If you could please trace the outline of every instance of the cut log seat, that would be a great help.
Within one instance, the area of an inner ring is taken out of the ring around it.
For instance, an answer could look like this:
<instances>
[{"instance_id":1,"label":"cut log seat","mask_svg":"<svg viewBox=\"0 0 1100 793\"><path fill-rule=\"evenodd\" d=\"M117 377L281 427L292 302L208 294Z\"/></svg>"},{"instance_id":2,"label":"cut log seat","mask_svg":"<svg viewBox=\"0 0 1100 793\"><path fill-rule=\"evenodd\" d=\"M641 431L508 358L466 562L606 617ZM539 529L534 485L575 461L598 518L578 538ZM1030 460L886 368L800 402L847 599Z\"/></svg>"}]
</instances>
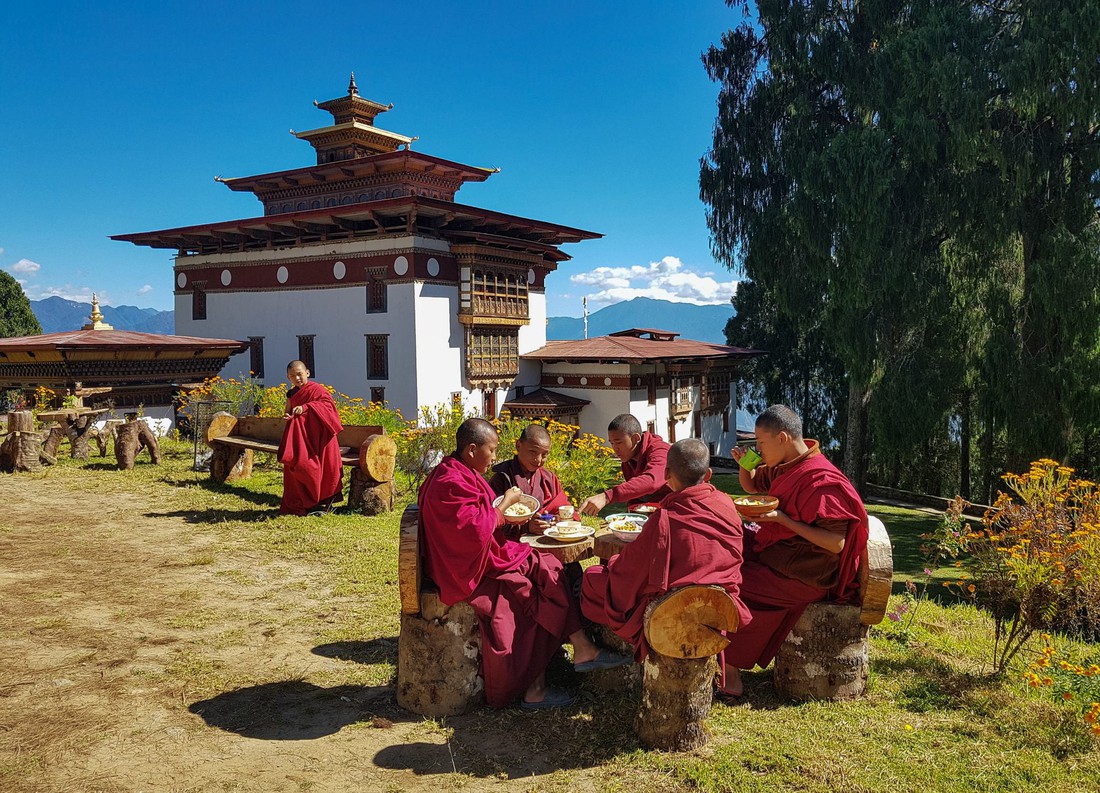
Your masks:
<instances>
[{"instance_id":1,"label":"cut log seat","mask_svg":"<svg viewBox=\"0 0 1100 793\"><path fill-rule=\"evenodd\" d=\"M796 700L849 700L863 697L869 675L869 651L868 628L883 619L892 584L892 549L885 527L877 517L870 516L867 549L860 560L860 603L843 605L826 601L809 604L777 653L774 669L776 691L788 698Z\"/></svg>"}]
</instances>

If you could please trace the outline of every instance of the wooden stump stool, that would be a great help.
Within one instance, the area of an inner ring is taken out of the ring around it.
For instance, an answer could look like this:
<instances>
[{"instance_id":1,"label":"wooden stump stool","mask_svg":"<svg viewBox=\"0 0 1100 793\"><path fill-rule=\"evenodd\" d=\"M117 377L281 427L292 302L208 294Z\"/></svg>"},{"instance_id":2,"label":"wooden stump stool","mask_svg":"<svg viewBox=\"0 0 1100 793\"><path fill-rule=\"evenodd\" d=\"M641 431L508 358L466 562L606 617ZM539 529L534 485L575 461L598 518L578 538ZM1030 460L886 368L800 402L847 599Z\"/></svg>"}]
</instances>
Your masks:
<instances>
[{"instance_id":1,"label":"wooden stump stool","mask_svg":"<svg viewBox=\"0 0 1100 793\"><path fill-rule=\"evenodd\" d=\"M349 489L349 507L367 516L378 515L392 510L394 498L394 475L396 452L396 444L389 435L375 435L367 438L359 450L359 466L352 468Z\"/></svg>"},{"instance_id":2,"label":"wooden stump stool","mask_svg":"<svg viewBox=\"0 0 1100 793\"><path fill-rule=\"evenodd\" d=\"M680 751L696 748L705 744L708 739L704 722L712 703L714 678L716 667L714 656L730 643L720 632L734 632L740 621L734 602L722 588L714 586L691 586L675 590L649 604L644 617L645 634L650 650L644 662L641 705L635 720L635 730L642 743L649 748Z\"/></svg>"},{"instance_id":3,"label":"wooden stump stool","mask_svg":"<svg viewBox=\"0 0 1100 793\"><path fill-rule=\"evenodd\" d=\"M398 569L400 598L402 610L398 649L396 698L399 706L416 714L436 717L461 714L483 702L483 682L480 676L480 629L473 609L466 603L458 603L449 607L441 603L434 587L422 586L418 540L418 509L411 504L403 513L400 528Z\"/></svg>"},{"instance_id":4,"label":"wooden stump stool","mask_svg":"<svg viewBox=\"0 0 1100 793\"><path fill-rule=\"evenodd\" d=\"M153 464L159 464L161 459L158 441L155 434L146 422L136 420L122 423L117 429L115 435L115 452L118 470L132 470L134 466L136 457L142 448L148 448Z\"/></svg>"},{"instance_id":5,"label":"wooden stump stool","mask_svg":"<svg viewBox=\"0 0 1100 793\"><path fill-rule=\"evenodd\" d=\"M867 548L862 557L859 571L861 603L844 605L824 601L810 604L777 653L774 668L774 679L777 691L785 697L796 700L827 700L838 701L856 699L863 696L869 676L869 626L882 622L892 583L892 550L885 528L878 518L870 516Z\"/></svg>"}]
</instances>

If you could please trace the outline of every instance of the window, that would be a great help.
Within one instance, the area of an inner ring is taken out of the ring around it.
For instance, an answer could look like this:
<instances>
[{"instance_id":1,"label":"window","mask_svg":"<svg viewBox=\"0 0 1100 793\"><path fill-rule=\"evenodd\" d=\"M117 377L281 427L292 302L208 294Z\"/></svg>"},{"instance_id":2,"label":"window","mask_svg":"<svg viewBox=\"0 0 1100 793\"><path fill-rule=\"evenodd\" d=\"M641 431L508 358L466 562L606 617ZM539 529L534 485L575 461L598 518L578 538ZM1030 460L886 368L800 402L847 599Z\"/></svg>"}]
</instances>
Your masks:
<instances>
[{"instance_id":1,"label":"window","mask_svg":"<svg viewBox=\"0 0 1100 793\"><path fill-rule=\"evenodd\" d=\"M207 316L207 296L205 291L204 284L200 284L196 283L192 293L192 320L206 320Z\"/></svg>"},{"instance_id":2,"label":"window","mask_svg":"<svg viewBox=\"0 0 1100 793\"><path fill-rule=\"evenodd\" d=\"M730 411L728 409L722 412L723 420L723 433L729 433L729 415Z\"/></svg>"},{"instance_id":3,"label":"window","mask_svg":"<svg viewBox=\"0 0 1100 793\"><path fill-rule=\"evenodd\" d=\"M377 380L388 379L388 335L367 335L367 378Z\"/></svg>"},{"instance_id":4,"label":"window","mask_svg":"<svg viewBox=\"0 0 1100 793\"><path fill-rule=\"evenodd\" d=\"M314 353L314 335L298 335L298 360L302 361L310 372L312 376L316 376Z\"/></svg>"},{"instance_id":5,"label":"window","mask_svg":"<svg viewBox=\"0 0 1100 793\"><path fill-rule=\"evenodd\" d=\"M375 403L385 403L385 387L370 387L370 402Z\"/></svg>"},{"instance_id":6,"label":"window","mask_svg":"<svg viewBox=\"0 0 1100 793\"><path fill-rule=\"evenodd\" d=\"M648 405L656 405L657 389L657 383L656 374L652 374L648 376L647 389Z\"/></svg>"},{"instance_id":7,"label":"window","mask_svg":"<svg viewBox=\"0 0 1100 793\"><path fill-rule=\"evenodd\" d=\"M655 421L651 420L647 422L647 431L652 434L656 433L655 432Z\"/></svg>"},{"instance_id":8,"label":"window","mask_svg":"<svg viewBox=\"0 0 1100 793\"><path fill-rule=\"evenodd\" d=\"M253 377L261 379L264 377L264 351L263 347L264 337L249 337L250 347L250 371Z\"/></svg>"},{"instance_id":9,"label":"window","mask_svg":"<svg viewBox=\"0 0 1100 793\"><path fill-rule=\"evenodd\" d=\"M668 437L665 439L671 444L676 442L676 420L672 418L668 418Z\"/></svg>"},{"instance_id":10,"label":"window","mask_svg":"<svg viewBox=\"0 0 1100 793\"><path fill-rule=\"evenodd\" d=\"M494 419L497 415L496 407L497 397L495 389L487 388L483 393L483 417L487 419Z\"/></svg>"},{"instance_id":11,"label":"window","mask_svg":"<svg viewBox=\"0 0 1100 793\"><path fill-rule=\"evenodd\" d=\"M370 275L368 281L366 289L366 313L383 313L387 311L387 287L385 281L375 275Z\"/></svg>"}]
</instances>

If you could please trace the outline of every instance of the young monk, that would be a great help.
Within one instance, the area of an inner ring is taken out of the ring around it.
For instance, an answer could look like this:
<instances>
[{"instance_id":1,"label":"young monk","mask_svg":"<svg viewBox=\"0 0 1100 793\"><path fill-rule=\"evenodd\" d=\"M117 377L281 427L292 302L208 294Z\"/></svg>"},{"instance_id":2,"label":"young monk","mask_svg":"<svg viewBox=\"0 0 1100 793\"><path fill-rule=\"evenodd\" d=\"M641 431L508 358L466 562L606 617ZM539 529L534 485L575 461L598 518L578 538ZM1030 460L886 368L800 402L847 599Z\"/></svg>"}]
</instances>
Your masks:
<instances>
[{"instance_id":1,"label":"young monk","mask_svg":"<svg viewBox=\"0 0 1100 793\"><path fill-rule=\"evenodd\" d=\"M639 536L604 565L593 565L586 569L582 581L581 610L592 621L609 626L618 635L635 646L635 659L642 660L648 652L643 627L644 610L651 601L673 589L689 585L717 585L723 587L735 601L742 626L750 621L751 615L739 598L742 556L742 524L730 497L709 484L711 476L709 448L699 439L686 439L673 444L667 455L666 480L671 492L661 502L661 508L648 519Z\"/></svg>"},{"instance_id":2,"label":"young monk","mask_svg":"<svg viewBox=\"0 0 1100 793\"><path fill-rule=\"evenodd\" d=\"M622 462L623 483L601 493L587 498L580 508L583 514L596 515L609 503L618 503L658 501L670 492L665 482L665 467L669 444L653 433L643 431L637 418L630 414L619 414L608 424L608 440L613 450Z\"/></svg>"},{"instance_id":3,"label":"young monk","mask_svg":"<svg viewBox=\"0 0 1100 793\"><path fill-rule=\"evenodd\" d=\"M747 630L737 632L725 654L727 695L741 696L742 690L739 670L768 665L808 604L828 598L844 603L858 598L858 565L868 537L868 518L860 497L846 477L821 454L817 441L802 438L802 421L788 406L773 405L757 418L755 429L758 450L764 461L751 471L739 470L740 484L748 493L766 493L779 499L778 509L758 518L759 531L746 533L741 596L754 617ZM732 454L739 460L746 451L738 447Z\"/></svg>"},{"instance_id":4,"label":"young monk","mask_svg":"<svg viewBox=\"0 0 1100 793\"><path fill-rule=\"evenodd\" d=\"M302 516L311 513L328 513L334 501L342 500L342 462L337 436L343 428L332 396L323 385L309 380L310 372L302 361L295 360L288 365L287 374L290 387L284 418L286 422L276 457L283 464L284 490L279 512Z\"/></svg>"},{"instance_id":5,"label":"young monk","mask_svg":"<svg viewBox=\"0 0 1100 793\"><path fill-rule=\"evenodd\" d=\"M531 423L524 428L515 443L516 453L511 459L493 466L493 475L489 483L492 490L499 496L515 485L523 492L538 499L541 503L543 512L554 512L559 507L569 504L569 499L556 475L544 467L551 449L551 438L549 432L541 424ZM528 530L541 534L550 524L535 517L528 524Z\"/></svg>"},{"instance_id":6,"label":"young monk","mask_svg":"<svg viewBox=\"0 0 1100 793\"><path fill-rule=\"evenodd\" d=\"M521 697L523 709L568 706L574 699L568 691L547 688L544 669L565 640L573 644L575 669L582 672L629 663L631 659L596 647L582 631L579 612L560 562L551 555L534 552L530 546L504 538L504 511L522 496L518 487L507 490L498 508L493 506L494 495L483 475L492 465L499 439L494 426L483 419L470 418L457 431L456 450L434 469L419 490L420 545L425 574L439 587L441 601L448 605L465 600L472 606L478 618L482 639L482 673L488 705L501 708Z\"/></svg>"}]
</instances>

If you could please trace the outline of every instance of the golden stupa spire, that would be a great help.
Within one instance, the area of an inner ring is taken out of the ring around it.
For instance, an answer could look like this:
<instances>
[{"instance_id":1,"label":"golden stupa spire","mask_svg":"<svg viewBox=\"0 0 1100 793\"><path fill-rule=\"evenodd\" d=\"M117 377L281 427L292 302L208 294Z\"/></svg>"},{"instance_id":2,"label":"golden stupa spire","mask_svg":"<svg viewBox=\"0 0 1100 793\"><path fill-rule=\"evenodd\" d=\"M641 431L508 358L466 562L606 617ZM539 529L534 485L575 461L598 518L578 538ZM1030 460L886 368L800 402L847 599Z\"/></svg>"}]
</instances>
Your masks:
<instances>
[{"instance_id":1,"label":"golden stupa spire","mask_svg":"<svg viewBox=\"0 0 1100 793\"><path fill-rule=\"evenodd\" d=\"M104 318L100 310L97 295L93 291L92 302L92 311L90 317L90 322L82 327L82 330L113 330L113 326L103 321Z\"/></svg>"}]
</instances>

